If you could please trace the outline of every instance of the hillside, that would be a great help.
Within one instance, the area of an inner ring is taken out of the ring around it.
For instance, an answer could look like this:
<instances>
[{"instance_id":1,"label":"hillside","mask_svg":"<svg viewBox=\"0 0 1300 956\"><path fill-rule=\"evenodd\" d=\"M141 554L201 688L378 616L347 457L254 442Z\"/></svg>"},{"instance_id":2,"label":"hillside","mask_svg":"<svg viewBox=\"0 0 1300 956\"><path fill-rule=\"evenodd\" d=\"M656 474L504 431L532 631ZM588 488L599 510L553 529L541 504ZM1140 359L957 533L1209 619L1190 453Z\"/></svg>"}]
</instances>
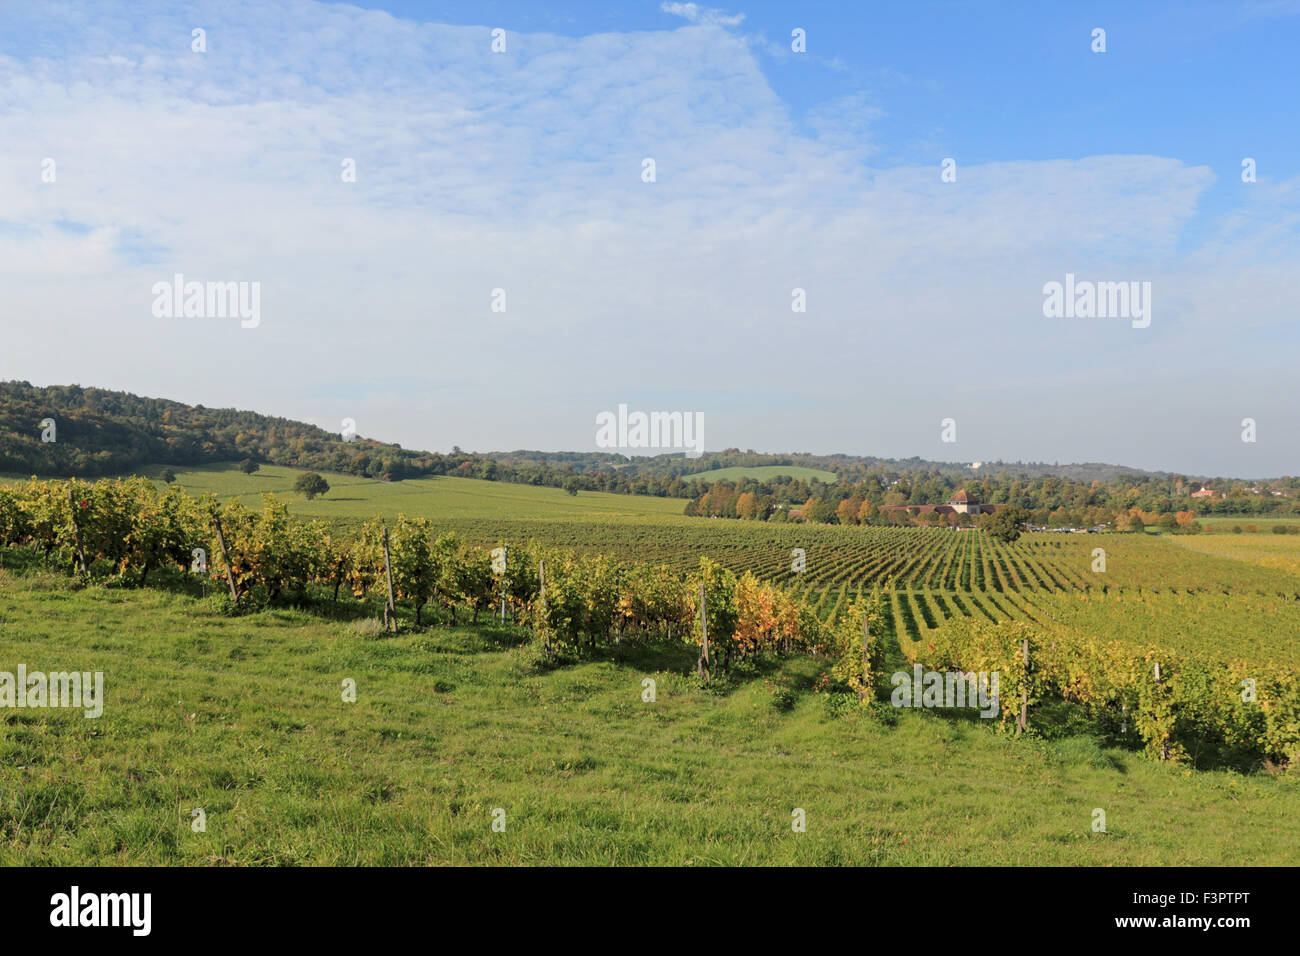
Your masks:
<instances>
[{"instance_id":1,"label":"hillside","mask_svg":"<svg viewBox=\"0 0 1300 956\"><path fill-rule=\"evenodd\" d=\"M394 479L446 469L444 457L406 451L399 446L360 438L345 443L340 435L301 422L232 409L214 409L116 391L76 386L35 387L25 382L0 382L0 473L90 477L125 473L149 464L189 466L248 458L282 465ZM54 420L53 441L43 441L44 420Z\"/></svg>"}]
</instances>

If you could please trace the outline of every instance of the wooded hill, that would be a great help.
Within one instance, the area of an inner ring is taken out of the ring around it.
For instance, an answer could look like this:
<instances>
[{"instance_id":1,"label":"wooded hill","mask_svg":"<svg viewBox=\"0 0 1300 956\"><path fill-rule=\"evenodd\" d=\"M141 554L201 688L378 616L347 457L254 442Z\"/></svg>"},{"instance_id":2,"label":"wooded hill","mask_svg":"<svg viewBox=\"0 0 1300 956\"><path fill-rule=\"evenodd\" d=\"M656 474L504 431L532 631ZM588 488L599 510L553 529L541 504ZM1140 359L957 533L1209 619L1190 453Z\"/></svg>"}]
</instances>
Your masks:
<instances>
[{"instance_id":1,"label":"wooded hill","mask_svg":"<svg viewBox=\"0 0 1300 956\"><path fill-rule=\"evenodd\" d=\"M977 471L965 464L843 455L767 454L730 449L687 460L681 453L631 458L607 452L563 452L431 453L360 437L345 442L340 434L301 422L234 409L216 409L77 385L37 387L25 382L0 382L0 472L48 477L95 477L122 474L150 465L190 466L246 459L300 469L358 475L384 480L447 475L565 488L572 493L589 490L690 499L692 513L735 515L731 503L747 492L765 503L765 510L822 501L832 512L854 496L882 505L937 504L964 487L985 503L1012 503L1028 509L1139 508L1163 513L1190 508L1190 495L1207 482L1185 476L1094 464L1055 466L987 462ZM1214 498L1196 502L1197 514L1293 512L1300 497L1300 481L1288 478L1250 484L1213 478ZM785 476L714 483L710 473L727 466L796 465L834 472L836 483ZM54 441L41 440L47 418L54 421Z\"/></svg>"},{"instance_id":2,"label":"wooded hill","mask_svg":"<svg viewBox=\"0 0 1300 956\"><path fill-rule=\"evenodd\" d=\"M407 451L398 446L361 438L345 443L339 435L301 422L232 409L215 409L109 390L71 386L36 387L24 382L0 382L0 471L26 475L91 477L125 473L149 464L188 466L250 458L258 462L391 479L434 473L447 466L443 456ZM45 419L55 422L54 441L42 441Z\"/></svg>"}]
</instances>

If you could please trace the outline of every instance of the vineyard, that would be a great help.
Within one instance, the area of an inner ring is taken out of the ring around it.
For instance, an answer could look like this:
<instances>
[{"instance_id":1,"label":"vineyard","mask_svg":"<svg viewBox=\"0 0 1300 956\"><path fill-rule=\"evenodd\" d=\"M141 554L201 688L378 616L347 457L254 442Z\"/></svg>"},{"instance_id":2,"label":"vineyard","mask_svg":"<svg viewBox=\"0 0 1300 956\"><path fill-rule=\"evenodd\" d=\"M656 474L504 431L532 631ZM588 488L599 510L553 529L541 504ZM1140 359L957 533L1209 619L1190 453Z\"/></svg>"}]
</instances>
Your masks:
<instances>
[{"instance_id":1,"label":"vineyard","mask_svg":"<svg viewBox=\"0 0 1300 956\"><path fill-rule=\"evenodd\" d=\"M887 656L937 669L1004 673L1003 720L1025 725L1030 706L1061 704L1073 707L1087 724L1163 759L1195 759L1208 753L1294 764L1300 757L1300 654L1294 638L1300 619L1300 580L1288 567L1193 551L1147 535L1028 535L1003 544L978 531L828 527L712 522L497 520L467 515L442 521L404 515L338 526L295 518L273 494L263 495L260 510L136 478L89 483L33 481L0 489L0 545L23 548L63 571L145 585L151 572L191 574L225 591L236 608L348 598L382 609L385 624L395 626L400 604L418 627L427 607L455 622L459 608L473 615L502 613L527 628L547 663L574 660L622 642L690 642L698 647L702 679L755 656L796 653L829 657L840 686L860 694L883 691Z\"/></svg>"}]
</instances>

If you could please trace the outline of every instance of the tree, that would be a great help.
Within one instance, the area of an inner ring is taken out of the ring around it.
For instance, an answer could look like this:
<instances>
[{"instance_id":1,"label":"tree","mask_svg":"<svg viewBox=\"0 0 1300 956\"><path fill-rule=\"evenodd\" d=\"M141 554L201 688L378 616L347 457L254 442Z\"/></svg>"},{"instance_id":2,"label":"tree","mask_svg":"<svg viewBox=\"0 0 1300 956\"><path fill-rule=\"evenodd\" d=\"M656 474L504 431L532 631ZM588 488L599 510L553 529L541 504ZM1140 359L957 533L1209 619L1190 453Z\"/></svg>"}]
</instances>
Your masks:
<instances>
[{"instance_id":1,"label":"tree","mask_svg":"<svg viewBox=\"0 0 1300 956\"><path fill-rule=\"evenodd\" d=\"M312 500L318 495L323 495L329 491L329 485L326 480L316 473L307 473L299 476L295 482L294 490L305 495L308 500Z\"/></svg>"},{"instance_id":2,"label":"tree","mask_svg":"<svg viewBox=\"0 0 1300 956\"><path fill-rule=\"evenodd\" d=\"M804 508L803 513L804 521L810 523L833 523L836 519L836 508L828 502L811 498Z\"/></svg>"},{"instance_id":3,"label":"tree","mask_svg":"<svg viewBox=\"0 0 1300 956\"><path fill-rule=\"evenodd\" d=\"M167 468L162 473L161 478L166 484L170 484L176 481L176 476L174 472L171 468Z\"/></svg>"},{"instance_id":4,"label":"tree","mask_svg":"<svg viewBox=\"0 0 1300 956\"><path fill-rule=\"evenodd\" d=\"M756 497L753 492L747 491L739 496L736 502L735 508L738 519L751 520L756 519L759 515L759 505Z\"/></svg>"},{"instance_id":5,"label":"tree","mask_svg":"<svg viewBox=\"0 0 1300 956\"><path fill-rule=\"evenodd\" d=\"M839 503L836 509L836 514L840 524L849 525L858 523L858 516L864 500L857 496L852 496Z\"/></svg>"},{"instance_id":6,"label":"tree","mask_svg":"<svg viewBox=\"0 0 1300 956\"><path fill-rule=\"evenodd\" d=\"M998 509L991 517L985 526L985 530L994 540L1004 543L1014 542L1021 534L1021 526L1028 517L1022 508L1012 505Z\"/></svg>"},{"instance_id":7,"label":"tree","mask_svg":"<svg viewBox=\"0 0 1300 956\"><path fill-rule=\"evenodd\" d=\"M579 480L575 477L571 477L566 479L563 485L563 489L571 496L577 496L579 491Z\"/></svg>"},{"instance_id":8,"label":"tree","mask_svg":"<svg viewBox=\"0 0 1300 956\"><path fill-rule=\"evenodd\" d=\"M250 458L246 458L239 463L239 469L244 473L250 475L259 470L260 466L257 462Z\"/></svg>"}]
</instances>

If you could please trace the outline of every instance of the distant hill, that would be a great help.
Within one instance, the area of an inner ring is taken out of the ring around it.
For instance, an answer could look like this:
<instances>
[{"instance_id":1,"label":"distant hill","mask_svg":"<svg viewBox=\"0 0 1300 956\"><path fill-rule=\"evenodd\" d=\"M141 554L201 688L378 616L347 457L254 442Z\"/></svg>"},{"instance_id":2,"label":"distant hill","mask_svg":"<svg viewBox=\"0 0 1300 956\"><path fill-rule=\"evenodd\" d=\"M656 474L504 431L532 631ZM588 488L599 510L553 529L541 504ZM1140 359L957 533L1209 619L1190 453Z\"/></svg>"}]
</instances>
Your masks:
<instances>
[{"instance_id":1,"label":"distant hill","mask_svg":"<svg viewBox=\"0 0 1300 956\"><path fill-rule=\"evenodd\" d=\"M1003 473L1024 478L1057 477L1085 481L1108 482L1116 478L1172 478L1172 474L1103 463L1055 463L983 461L978 469L967 463L933 461L915 457L899 459L841 454L780 453L768 454L734 448L705 453L698 458L686 458L681 452L632 458L607 452L568 452L518 451L486 453L482 456L508 465L528 464L547 467L572 467L581 474L607 467L645 477L679 477L687 481L695 477L709 483L720 478L735 480L743 474L729 469L782 468L785 473L832 482L840 478L851 479L867 472L884 472L896 476L924 473L968 478L994 476ZM1182 476L1197 479L1205 476Z\"/></svg>"},{"instance_id":2,"label":"distant hill","mask_svg":"<svg viewBox=\"0 0 1300 956\"><path fill-rule=\"evenodd\" d=\"M680 453L630 458L616 453L526 451L440 454L359 437L351 441L312 425L249 411L218 409L79 385L38 387L25 382L0 382L0 472L24 475L94 477L128 472L153 464L189 467L248 458L263 463L391 480L431 475L449 475L559 487L696 499L717 479L786 483L790 498L833 483L843 487L871 478L885 481L922 476L950 489L974 481L1059 478L1081 483L1197 481L1201 479L1099 463L1054 464L992 461L975 468L967 463L845 455L766 454L732 448L689 459ZM43 420L55 421L55 442L41 441Z\"/></svg>"},{"instance_id":3,"label":"distant hill","mask_svg":"<svg viewBox=\"0 0 1300 956\"><path fill-rule=\"evenodd\" d=\"M345 443L339 435L304 423L233 409L213 409L104 389L69 386L35 387L26 382L0 382L0 472L42 475L91 477L123 473L151 464L187 466L246 459L288 466L393 479L440 472L447 467L446 457L407 451L398 446L361 438ZM54 420L53 441L42 441L43 420Z\"/></svg>"}]
</instances>

